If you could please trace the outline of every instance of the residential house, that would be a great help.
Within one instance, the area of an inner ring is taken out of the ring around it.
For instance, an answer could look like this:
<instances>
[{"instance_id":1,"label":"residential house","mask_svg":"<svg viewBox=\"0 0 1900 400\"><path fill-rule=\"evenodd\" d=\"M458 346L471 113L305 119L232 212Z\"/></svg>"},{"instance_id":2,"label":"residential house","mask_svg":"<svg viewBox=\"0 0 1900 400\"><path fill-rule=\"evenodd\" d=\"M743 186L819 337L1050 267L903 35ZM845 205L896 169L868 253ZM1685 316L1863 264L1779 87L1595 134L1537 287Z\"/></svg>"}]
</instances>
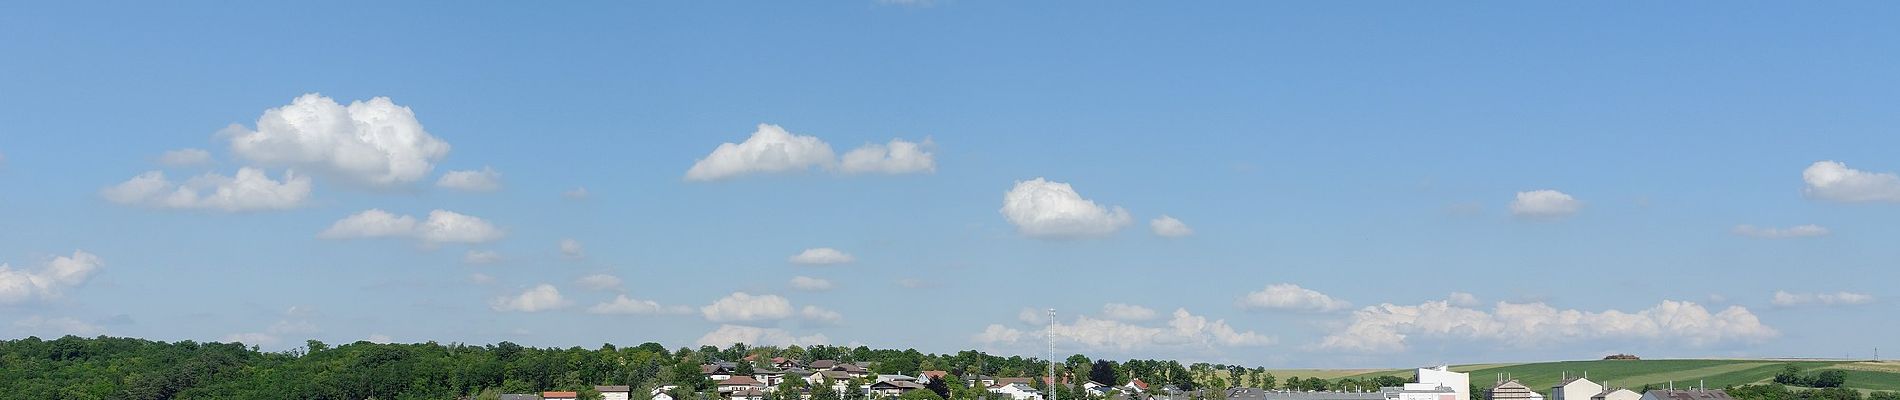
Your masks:
<instances>
[{"instance_id":1,"label":"residential house","mask_svg":"<svg viewBox=\"0 0 1900 400\"><path fill-rule=\"evenodd\" d=\"M1622 388L1616 389L1609 389L1597 395L1592 397L1592 400L1640 400L1642 395L1631 390Z\"/></svg>"},{"instance_id":2,"label":"residential house","mask_svg":"<svg viewBox=\"0 0 1900 400\"><path fill-rule=\"evenodd\" d=\"M1435 383L1407 383L1400 387L1393 387L1381 388L1381 393L1386 400L1455 400L1458 394L1454 388Z\"/></svg>"},{"instance_id":3,"label":"residential house","mask_svg":"<svg viewBox=\"0 0 1900 400\"><path fill-rule=\"evenodd\" d=\"M978 374L967 374L964 378L967 386L988 388L997 384L997 379L991 376Z\"/></svg>"},{"instance_id":4,"label":"residential house","mask_svg":"<svg viewBox=\"0 0 1900 400\"><path fill-rule=\"evenodd\" d=\"M714 362L716 363L703 364L701 367L702 374L707 376L710 379L716 382L723 381L731 378L736 370L736 364L728 362Z\"/></svg>"},{"instance_id":5,"label":"residential house","mask_svg":"<svg viewBox=\"0 0 1900 400\"><path fill-rule=\"evenodd\" d=\"M1084 381L1082 387L1095 395L1106 397L1114 388L1114 386L1106 385L1091 381Z\"/></svg>"},{"instance_id":6,"label":"residential house","mask_svg":"<svg viewBox=\"0 0 1900 400\"><path fill-rule=\"evenodd\" d=\"M755 371L752 377L769 387L776 387L781 383L786 375L785 371L772 369L760 369Z\"/></svg>"},{"instance_id":7,"label":"residential house","mask_svg":"<svg viewBox=\"0 0 1900 400\"><path fill-rule=\"evenodd\" d=\"M875 383L870 386L870 392L887 396L898 396L913 390L925 389L924 385L917 383L913 378L908 380L881 380Z\"/></svg>"},{"instance_id":8,"label":"residential house","mask_svg":"<svg viewBox=\"0 0 1900 400\"><path fill-rule=\"evenodd\" d=\"M1449 371L1448 366L1441 365L1436 367L1424 368L1418 368L1416 372L1417 378L1416 383L1438 386L1449 387L1456 391L1454 400L1470 400L1470 389L1469 377L1467 373ZM1586 400L1580 398L1570 400Z\"/></svg>"},{"instance_id":9,"label":"residential house","mask_svg":"<svg viewBox=\"0 0 1900 400\"><path fill-rule=\"evenodd\" d=\"M1147 393L1150 385L1138 378L1134 378L1122 386L1124 392L1131 393Z\"/></svg>"},{"instance_id":10,"label":"residential house","mask_svg":"<svg viewBox=\"0 0 1900 400\"><path fill-rule=\"evenodd\" d=\"M548 391L542 392L541 397L544 400L578 400L579 396L578 392L568 391Z\"/></svg>"},{"instance_id":11,"label":"residential house","mask_svg":"<svg viewBox=\"0 0 1900 400\"><path fill-rule=\"evenodd\" d=\"M1552 387L1550 400L1588 400L1596 395L1604 392L1604 387L1600 384L1591 381L1584 377L1569 377Z\"/></svg>"},{"instance_id":12,"label":"residential house","mask_svg":"<svg viewBox=\"0 0 1900 400\"><path fill-rule=\"evenodd\" d=\"M829 370L838 365L838 362L834 360L815 360L808 366L814 370Z\"/></svg>"},{"instance_id":13,"label":"residential house","mask_svg":"<svg viewBox=\"0 0 1900 400\"><path fill-rule=\"evenodd\" d=\"M1498 384L1492 389L1490 399L1495 400L1544 400L1544 396L1534 391L1517 380L1513 379Z\"/></svg>"},{"instance_id":14,"label":"residential house","mask_svg":"<svg viewBox=\"0 0 1900 400\"><path fill-rule=\"evenodd\" d=\"M631 400L631 390L630 386L607 386L603 385L594 387L595 391L601 394L603 400Z\"/></svg>"},{"instance_id":15,"label":"residential house","mask_svg":"<svg viewBox=\"0 0 1900 400\"><path fill-rule=\"evenodd\" d=\"M1712 390L1691 389L1687 390L1651 390L1644 393L1640 398L1642 400L1734 400L1721 390Z\"/></svg>"},{"instance_id":16,"label":"residential house","mask_svg":"<svg viewBox=\"0 0 1900 400\"><path fill-rule=\"evenodd\" d=\"M764 400L766 391L761 387L739 387L723 393L725 397L731 400Z\"/></svg>"},{"instance_id":17,"label":"residential house","mask_svg":"<svg viewBox=\"0 0 1900 400\"><path fill-rule=\"evenodd\" d=\"M926 385L936 380L943 379L949 376L948 371L936 370L927 370L920 373L918 382Z\"/></svg>"},{"instance_id":18,"label":"residential house","mask_svg":"<svg viewBox=\"0 0 1900 400\"><path fill-rule=\"evenodd\" d=\"M766 386L761 382L749 376L733 376L725 380L718 382L716 387L718 392L723 393L731 392L736 390L753 389L762 389Z\"/></svg>"},{"instance_id":19,"label":"residential house","mask_svg":"<svg viewBox=\"0 0 1900 400\"><path fill-rule=\"evenodd\" d=\"M1001 394L1009 396L1013 400L1039 400L1043 399L1042 393L1024 382L1016 382L1002 383L1000 382L987 388L988 392Z\"/></svg>"},{"instance_id":20,"label":"residential house","mask_svg":"<svg viewBox=\"0 0 1900 400\"><path fill-rule=\"evenodd\" d=\"M770 360L772 367L779 369L791 369L801 367L800 363L796 360L783 357L775 357Z\"/></svg>"},{"instance_id":21,"label":"residential house","mask_svg":"<svg viewBox=\"0 0 1900 400\"><path fill-rule=\"evenodd\" d=\"M663 385L650 389L650 400L684 400L682 399L676 399L671 395L671 391L679 386L676 385Z\"/></svg>"},{"instance_id":22,"label":"residential house","mask_svg":"<svg viewBox=\"0 0 1900 400\"><path fill-rule=\"evenodd\" d=\"M881 374L874 380L878 382L893 381L906 381L914 383L919 383L919 378L898 374Z\"/></svg>"}]
</instances>

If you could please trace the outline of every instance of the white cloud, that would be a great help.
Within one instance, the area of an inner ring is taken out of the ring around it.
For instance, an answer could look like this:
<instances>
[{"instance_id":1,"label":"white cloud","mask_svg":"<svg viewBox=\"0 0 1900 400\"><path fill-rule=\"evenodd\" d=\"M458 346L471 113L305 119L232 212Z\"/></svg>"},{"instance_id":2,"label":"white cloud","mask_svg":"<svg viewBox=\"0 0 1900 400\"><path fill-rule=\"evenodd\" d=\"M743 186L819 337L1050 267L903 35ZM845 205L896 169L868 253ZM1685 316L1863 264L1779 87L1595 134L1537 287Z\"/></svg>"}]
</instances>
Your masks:
<instances>
[{"instance_id":1,"label":"white cloud","mask_svg":"<svg viewBox=\"0 0 1900 400\"><path fill-rule=\"evenodd\" d=\"M780 319L791 317L794 311L790 302L784 298L776 295L754 295L744 292L736 292L700 309L706 320L717 322L750 321Z\"/></svg>"},{"instance_id":2,"label":"white cloud","mask_svg":"<svg viewBox=\"0 0 1900 400\"><path fill-rule=\"evenodd\" d=\"M1167 215L1163 215L1150 221L1151 231L1158 236L1174 238L1188 236L1193 234L1193 230L1180 220Z\"/></svg>"},{"instance_id":3,"label":"white cloud","mask_svg":"<svg viewBox=\"0 0 1900 400\"><path fill-rule=\"evenodd\" d=\"M1787 228L1759 227L1744 224L1735 226L1732 231L1738 235L1759 238L1775 239L1825 236L1831 232L1827 229L1818 225L1808 224L1800 225Z\"/></svg>"},{"instance_id":4,"label":"white cloud","mask_svg":"<svg viewBox=\"0 0 1900 400\"><path fill-rule=\"evenodd\" d=\"M218 341L228 343L240 343L255 346L274 346L280 341L278 337L270 334L259 332L248 332L244 333L235 333L223 336Z\"/></svg>"},{"instance_id":5,"label":"white cloud","mask_svg":"<svg viewBox=\"0 0 1900 400\"><path fill-rule=\"evenodd\" d=\"M576 188L563 192L562 196L567 199L572 200L586 200L590 195L589 190L585 187L576 187Z\"/></svg>"},{"instance_id":6,"label":"white cloud","mask_svg":"<svg viewBox=\"0 0 1900 400\"><path fill-rule=\"evenodd\" d=\"M4 263L0 263L0 305L22 304L32 301L60 298L65 290L83 285L104 266L103 260L97 256L83 251L76 251L70 256L55 257L37 270L17 270Z\"/></svg>"},{"instance_id":7,"label":"white cloud","mask_svg":"<svg viewBox=\"0 0 1900 400\"><path fill-rule=\"evenodd\" d=\"M162 171L150 171L100 191L101 196L113 203L163 209L199 209L231 212L291 209L302 205L311 193L311 179L286 170L281 181L273 180L261 169L246 167L239 169L234 178L215 173L202 174L182 183L171 182Z\"/></svg>"},{"instance_id":8,"label":"white cloud","mask_svg":"<svg viewBox=\"0 0 1900 400\"><path fill-rule=\"evenodd\" d=\"M771 328L762 328L727 324L721 326L699 338L695 343L702 345L725 347L735 343L743 343L754 346L805 346L825 344L829 343L828 338L821 334L816 334L805 336L797 336L783 329Z\"/></svg>"},{"instance_id":9,"label":"white cloud","mask_svg":"<svg viewBox=\"0 0 1900 400\"><path fill-rule=\"evenodd\" d=\"M1049 181L1042 178L1026 181L1018 181L1013 188L1004 195L1003 207L999 210L1009 222L1016 226L1019 232L1027 236L1045 238L1070 238L1106 236L1130 224L1131 218L1128 212L1120 207L1104 207L1082 197L1069 184Z\"/></svg>"},{"instance_id":10,"label":"white cloud","mask_svg":"<svg viewBox=\"0 0 1900 400\"><path fill-rule=\"evenodd\" d=\"M502 261L503 257L501 253L491 250L468 250L465 254L462 261L467 264L492 264Z\"/></svg>"},{"instance_id":11,"label":"white cloud","mask_svg":"<svg viewBox=\"0 0 1900 400\"><path fill-rule=\"evenodd\" d=\"M806 320L834 324L841 322L844 318L841 313L815 306L807 305L802 308L800 312L800 317Z\"/></svg>"},{"instance_id":12,"label":"white cloud","mask_svg":"<svg viewBox=\"0 0 1900 400\"><path fill-rule=\"evenodd\" d=\"M284 319L276 322L261 332L251 332L235 333L221 337L220 342L233 342L262 347L274 347L279 344L283 336L306 336L318 333L320 329L313 323L300 319ZM294 317L307 316L308 312L298 307L292 307L283 314L287 317Z\"/></svg>"},{"instance_id":13,"label":"white cloud","mask_svg":"<svg viewBox=\"0 0 1900 400\"><path fill-rule=\"evenodd\" d=\"M1559 346L1586 340L1641 340L1701 346L1734 342L1756 342L1778 336L1777 330L1763 324L1746 308L1734 306L1715 314L1694 302L1666 300L1651 308L1632 313L1613 310L1598 312L1557 309L1542 303L1516 303L1500 302L1490 311L1454 306L1447 301L1434 301L1414 306L1402 306L1388 303L1356 310L1348 325L1329 334L1315 346L1320 349L1354 352L1395 352L1408 348L1408 340L1418 337L1494 342L1522 347Z\"/></svg>"},{"instance_id":14,"label":"white cloud","mask_svg":"<svg viewBox=\"0 0 1900 400\"><path fill-rule=\"evenodd\" d=\"M485 220L475 217L444 210L432 210L426 220L418 221L412 216L394 214L378 209L370 209L347 217L336 222L330 227L319 233L317 237L325 239L388 238L414 238L428 245L448 243L466 243L471 244L491 242L504 237L504 231Z\"/></svg>"},{"instance_id":15,"label":"white cloud","mask_svg":"<svg viewBox=\"0 0 1900 400\"><path fill-rule=\"evenodd\" d=\"M1813 198L1839 202L1900 202L1900 176L1893 173L1870 172L1849 168L1843 163L1832 161L1820 161L1812 164L1802 172L1804 184L1803 194Z\"/></svg>"},{"instance_id":16,"label":"white cloud","mask_svg":"<svg viewBox=\"0 0 1900 400\"><path fill-rule=\"evenodd\" d=\"M723 143L707 156L697 161L684 176L686 181L709 181L730 178L749 174L806 171L816 168L830 170L837 162L830 146L816 137L793 134L776 125L760 124L757 130L746 141L739 143Z\"/></svg>"},{"instance_id":17,"label":"white cloud","mask_svg":"<svg viewBox=\"0 0 1900 400\"><path fill-rule=\"evenodd\" d=\"M393 340L389 335L377 333L373 333L363 340L373 343L382 344L387 344L393 342Z\"/></svg>"},{"instance_id":18,"label":"white cloud","mask_svg":"<svg viewBox=\"0 0 1900 400\"><path fill-rule=\"evenodd\" d=\"M1821 306L1850 305L1860 305L1872 303L1875 299L1873 296L1861 293L1846 292L1826 293L1792 293L1778 290L1773 294L1772 304L1785 307L1814 305Z\"/></svg>"},{"instance_id":19,"label":"white cloud","mask_svg":"<svg viewBox=\"0 0 1900 400\"><path fill-rule=\"evenodd\" d=\"M516 295L496 297L490 301L491 309L500 312L535 312L551 310L567 307L571 303L562 296L558 289L549 284L540 284Z\"/></svg>"},{"instance_id":20,"label":"white cloud","mask_svg":"<svg viewBox=\"0 0 1900 400\"><path fill-rule=\"evenodd\" d=\"M1018 321L1031 326L1043 326L1051 322L1047 316L1044 310L1040 310L1032 308L1021 308L1016 316Z\"/></svg>"},{"instance_id":21,"label":"white cloud","mask_svg":"<svg viewBox=\"0 0 1900 400\"><path fill-rule=\"evenodd\" d=\"M985 330L973 336L972 341L984 344L1015 343L1023 337L1024 333L1017 329L1011 328L998 324L991 324L986 327Z\"/></svg>"},{"instance_id":22,"label":"white cloud","mask_svg":"<svg viewBox=\"0 0 1900 400\"><path fill-rule=\"evenodd\" d=\"M1143 321L1151 319L1157 316L1157 312L1152 309L1143 306L1118 303L1109 303L1104 304L1102 312L1104 316L1113 319L1127 321Z\"/></svg>"},{"instance_id":23,"label":"white cloud","mask_svg":"<svg viewBox=\"0 0 1900 400\"><path fill-rule=\"evenodd\" d=\"M1584 204L1570 195L1556 190L1534 190L1536 191L1517 192L1515 199L1509 206L1510 212L1515 216L1530 218L1556 218L1576 214Z\"/></svg>"},{"instance_id":24,"label":"white cloud","mask_svg":"<svg viewBox=\"0 0 1900 400\"><path fill-rule=\"evenodd\" d=\"M1281 310L1307 312L1330 312L1350 308L1351 304L1314 290L1303 288L1296 284L1270 284L1262 290L1248 293L1236 303L1243 309L1264 310Z\"/></svg>"},{"instance_id":25,"label":"white cloud","mask_svg":"<svg viewBox=\"0 0 1900 400\"><path fill-rule=\"evenodd\" d=\"M649 300L632 299L623 294L610 301L594 305L586 311L591 314L624 315L686 314L694 312L690 307L682 306L664 306L655 301Z\"/></svg>"},{"instance_id":26,"label":"white cloud","mask_svg":"<svg viewBox=\"0 0 1900 400\"><path fill-rule=\"evenodd\" d=\"M1239 331L1223 320L1210 320L1203 316L1194 315L1184 309L1177 309L1164 326L1148 326L1113 320L1093 318L1085 315L1077 316L1073 323L1057 323L1053 329L1058 340L1073 342L1091 350L1117 350L1126 352L1159 347L1178 347L1182 346L1208 348L1265 346L1274 343L1277 339L1250 331ZM1022 331L998 325L992 325L972 337L979 343L992 344L1011 343L1026 336Z\"/></svg>"},{"instance_id":27,"label":"white cloud","mask_svg":"<svg viewBox=\"0 0 1900 400\"><path fill-rule=\"evenodd\" d=\"M490 192L500 190L502 186L500 173L489 167L484 167L481 171L472 170L450 171L441 176L435 184L439 187L468 191L483 192Z\"/></svg>"},{"instance_id":28,"label":"white cloud","mask_svg":"<svg viewBox=\"0 0 1900 400\"><path fill-rule=\"evenodd\" d=\"M574 239L568 238L561 240L558 244L559 252L565 257L572 259L582 258L585 256L584 247L582 243Z\"/></svg>"},{"instance_id":29,"label":"white cloud","mask_svg":"<svg viewBox=\"0 0 1900 400\"><path fill-rule=\"evenodd\" d=\"M789 257L788 261L796 264L815 265L829 265L850 263L855 261L855 257L849 254L833 248L825 247L820 248L813 248L807 249L796 255Z\"/></svg>"},{"instance_id":30,"label":"white cloud","mask_svg":"<svg viewBox=\"0 0 1900 400\"><path fill-rule=\"evenodd\" d=\"M836 286L830 281L825 279L802 276L796 276L790 280L791 287L798 290L811 291L827 291L831 290Z\"/></svg>"},{"instance_id":31,"label":"white cloud","mask_svg":"<svg viewBox=\"0 0 1900 400\"><path fill-rule=\"evenodd\" d=\"M172 167L182 167L202 165L212 162L212 157L208 151L202 149L190 148L185 148L167 151L161 154L157 160L159 164Z\"/></svg>"},{"instance_id":32,"label":"white cloud","mask_svg":"<svg viewBox=\"0 0 1900 400\"><path fill-rule=\"evenodd\" d=\"M28 335L34 335L49 338L71 335L83 337L91 337L105 333L105 329L100 326L68 317L46 318L36 315L12 322L13 329Z\"/></svg>"},{"instance_id":33,"label":"white cloud","mask_svg":"<svg viewBox=\"0 0 1900 400\"><path fill-rule=\"evenodd\" d=\"M576 283L585 288L596 290L606 290L619 288L622 284L622 280L616 276L605 274L593 274L579 278Z\"/></svg>"},{"instance_id":34,"label":"white cloud","mask_svg":"<svg viewBox=\"0 0 1900 400\"><path fill-rule=\"evenodd\" d=\"M287 106L266 110L256 123L256 131L234 124L221 133L229 138L232 151L239 156L264 165L294 166L312 170L358 184L385 187L410 183L423 179L450 150L450 145L427 133L408 107L396 105L386 97L377 97L366 102L354 101L346 107L327 97L312 93L300 96Z\"/></svg>"},{"instance_id":35,"label":"white cloud","mask_svg":"<svg viewBox=\"0 0 1900 400\"><path fill-rule=\"evenodd\" d=\"M1448 296L1447 300L1451 305L1463 307L1474 307L1480 305L1481 303L1478 297L1472 294L1463 292L1453 292Z\"/></svg>"},{"instance_id":36,"label":"white cloud","mask_svg":"<svg viewBox=\"0 0 1900 400\"><path fill-rule=\"evenodd\" d=\"M891 175L913 173L933 173L936 169L933 152L934 142L927 137L922 143L911 142L900 139L893 139L887 144L869 144L846 153L842 159L841 170L846 173L878 173Z\"/></svg>"}]
</instances>

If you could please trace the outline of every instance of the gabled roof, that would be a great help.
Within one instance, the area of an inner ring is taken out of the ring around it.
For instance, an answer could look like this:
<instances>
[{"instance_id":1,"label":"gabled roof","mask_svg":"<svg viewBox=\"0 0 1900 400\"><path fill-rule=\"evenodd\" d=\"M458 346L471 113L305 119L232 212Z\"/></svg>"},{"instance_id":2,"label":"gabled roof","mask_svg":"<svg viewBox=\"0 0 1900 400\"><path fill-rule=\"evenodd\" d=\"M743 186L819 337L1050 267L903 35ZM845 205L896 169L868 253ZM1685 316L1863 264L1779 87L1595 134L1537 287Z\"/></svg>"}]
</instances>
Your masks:
<instances>
[{"instance_id":1,"label":"gabled roof","mask_svg":"<svg viewBox=\"0 0 1900 400\"><path fill-rule=\"evenodd\" d=\"M949 375L948 371L936 370L928 370L920 372L921 377L927 377L932 379L936 379L944 377Z\"/></svg>"},{"instance_id":2,"label":"gabled roof","mask_svg":"<svg viewBox=\"0 0 1900 400\"><path fill-rule=\"evenodd\" d=\"M917 389L922 389L926 387L913 381L894 380L892 381L882 381L872 384L871 388L875 389L880 388L894 388L906 390Z\"/></svg>"},{"instance_id":3,"label":"gabled roof","mask_svg":"<svg viewBox=\"0 0 1900 400\"><path fill-rule=\"evenodd\" d=\"M547 391L542 393L542 398L573 398L578 397L578 393L570 391Z\"/></svg>"},{"instance_id":4,"label":"gabled roof","mask_svg":"<svg viewBox=\"0 0 1900 400\"><path fill-rule=\"evenodd\" d=\"M630 392L631 390L630 386L618 385L599 385L594 386L595 392Z\"/></svg>"},{"instance_id":5,"label":"gabled roof","mask_svg":"<svg viewBox=\"0 0 1900 400\"><path fill-rule=\"evenodd\" d=\"M1563 380L1552 388L1556 388L1566 386L1574 382L1581 380L1592 383L1594 382L1589 381L1584 377L1572 377Z\"/></svg>"},{"instance_id":6,"label":"gabled roof","mask_svg":"<svg viewBox=\"0 0 1900 400\"><path fill-rule=\"evenodd\" d=\"M816 360L811 363L809 367L816 369L829 369L838 364L835 360Z\"/></svg>"},{"instance_id":7,"label":"gabled roof","mask_svg":"<svg viewBox=\"0 0 1900 400\"><path fill-rule=\"evenodd\" d=\"M1138 378L1133 378L1127 385L1132 386L1142 390L1145 390L1149 388L1149 384L1145 382Z\"/></svg>"}]
</instances>

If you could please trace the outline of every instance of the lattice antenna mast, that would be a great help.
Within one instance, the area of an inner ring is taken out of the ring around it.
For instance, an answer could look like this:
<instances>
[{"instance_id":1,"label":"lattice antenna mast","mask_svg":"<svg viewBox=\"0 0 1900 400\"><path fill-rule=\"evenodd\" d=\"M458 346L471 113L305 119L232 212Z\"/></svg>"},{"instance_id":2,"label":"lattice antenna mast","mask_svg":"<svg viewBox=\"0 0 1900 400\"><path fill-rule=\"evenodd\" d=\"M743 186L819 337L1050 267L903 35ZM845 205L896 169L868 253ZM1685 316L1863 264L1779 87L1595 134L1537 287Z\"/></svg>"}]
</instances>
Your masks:
<instances>
[{"instance_id":1,"label":"lattice antenna mast","mask_svg":"<svg viewBox=\"0 0 1900 400\"><path fill-rule=\"evenodd\" d=\"M1054 400L1055 388L1057 381L1055 375L1055 365L1056 361L1055 350L1055 328L1056 320L1055 309L1049 308L1047 312L1049 319L1046 335L1047 337L1049 364L1048 369L1048 383L1047 388L1050 399Z\"/></svg>"}]
</instances>

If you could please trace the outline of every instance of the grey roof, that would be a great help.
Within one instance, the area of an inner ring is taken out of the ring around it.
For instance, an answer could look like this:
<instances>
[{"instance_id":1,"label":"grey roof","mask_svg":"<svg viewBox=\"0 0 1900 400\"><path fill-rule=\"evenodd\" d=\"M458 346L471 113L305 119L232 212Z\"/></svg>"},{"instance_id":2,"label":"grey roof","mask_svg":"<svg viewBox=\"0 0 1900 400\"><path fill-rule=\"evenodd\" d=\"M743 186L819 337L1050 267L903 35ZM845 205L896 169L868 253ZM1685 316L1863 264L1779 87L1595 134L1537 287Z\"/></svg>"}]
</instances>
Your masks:
<instances>
[{"instance_id":1,"label":"grey roof","mask_svg":"<svg viewBox=\"0 0 1900 400\"><path fill-rule=\"evenodd\" d=\"M620 385L598 385L594 387L595 391L600 392L630 392L631 390L630 386Z\"/></svg>"}]
</instances>

